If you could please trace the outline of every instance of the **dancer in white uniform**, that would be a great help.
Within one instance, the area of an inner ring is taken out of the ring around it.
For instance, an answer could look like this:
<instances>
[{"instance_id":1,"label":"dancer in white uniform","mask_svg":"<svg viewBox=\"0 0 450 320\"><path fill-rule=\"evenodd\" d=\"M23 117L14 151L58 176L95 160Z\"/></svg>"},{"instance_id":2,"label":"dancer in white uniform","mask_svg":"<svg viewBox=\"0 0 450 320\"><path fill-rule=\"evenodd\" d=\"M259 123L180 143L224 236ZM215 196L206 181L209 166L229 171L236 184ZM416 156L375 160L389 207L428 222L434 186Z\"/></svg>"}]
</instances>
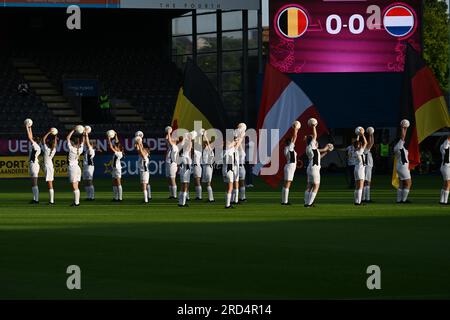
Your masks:
<instances>
[{"instance_id":1,"label":"dancer in white uniform","mask_svg":"<svg viewBox=\"0 0 450 320\"><path fill-rule=\"evenodd\" d=\"M205 132L203 136L203 141L202 164L202 182L206 185L208 196L208 202L215 202L212 186L213 169L214 163L214 159L215 155L211 143L208 138L206 132Z\"/></svg>"},{"instance_id":2,"label":"dancer in white uniform","mask_svg":"<svg viewBox=\"0 0 450 320\"><path fill-rule=\"evenodd\" d=\"M68 166L69 182L71 183L74 196L74 201L72 206L80 206L80 196L79 183L81 180L81 169L79 165L79 158L82 153L84 147L80 137L76 137L72 139L75 129L73 129L68 135L66 139L69 151L68 157L69 167Z\"/></svg>"},{"instance_id":3,"label":"dancer in white uniform","mask_svg":"<svg viewBox=\"0 0 450 320\"><path fill-rule=\"evenodd\" d=\"M333 150L333 146L329 143L325 148L319 149L319 145L317 139L317 127L318 123L314 124L316 125L312 125L312 135L307 137L307 141L306 154L309 160L307 171L307 184L304 201L304 206L307 208L313 207L320 187L321 177L320 173L321 167L321 159L326 155Z\"/></svg>"},{"instance_id":4,"label":"dancer in white uniform","mask_svg":"<svg viewBox=\"0 0 450 320\"><path fill-rule=\"evenodd\" d=\"M408 199L409 193L412 185L412 181L409 166L408 151L405 146L405 141L408 127L401 127L401 137L397 143L394 148L394 153L396 157L397 163L396 169L397 171L399 182L399 187L397 191L397 204L411 203Z\"/></svg>"},{"instance_id":5,"label":"dancer in white uniform","mask_svg":"<svg viewBox=\"0 0 450 320\"><path fill-rule=\"evenodd\" d=\"M442 157L441 171L444 182L443 183L443 187L441 191L441 195L440 202L441 205L448 205L448 201L450 188L450 133L447 138L444 142L440 147L440 150Z\"/></svg>"},{"instance_id":6,"label":"dancer in white uniform","mask_svg":"<svg viewBox=\"0 0 450 320\"><path fill-rule=\"evenodd\" d=\"M356 160L355 169L354 167L355 183L354 200L354 204L358 206L362 204L362 196L364 184L365 176L365 172L366 160L364 152L367 147L367 140L364 134L364 130L365 129L361 128L358 136L354 144L354 157ZM363 139L363 141L360 140Z\"/></svg>"},{"instance_id":7,"label":"dancer in white uniform","mask_svg":"<svg viewBox=\"0 0 450 320\"><path fill-rule=\"evenodd\" d=\"M190 132L183 137L180 137L180 143L178 147L179 148L180 164L180 168L179 172L181 185L181 190L179 196L179 207L188 207L189 205L187 204L191 173L192 161L191 157L192 145L192 137Z\"/></svg>"},{"instance_id":8,"label":"dancer in white uniform","mask_svg":"<svg viewBox=\"0 0 450 320\"><path fill-rule=\"evenodd\" d=\"M368 132L368 144L365 150L364 149L364 154L366 162L365 171L365 178L363 191L362 202L368 203L372 203L371 196L371 187L372 175L374 163L372 154L371 149L373 148L374 142L374 136L373 132L371 133Z\"/></svg>"},{"instance_id":9,"label":"dancer in white uniform","mask_svg":"<svg viewBox=\"0 0 450 320\"><path fill-rule=\"evenodd\" d=\"M202 168L201 164L202 156L202 135L198 135L194 141L192 154L193 158L193 162L192 173L193 175L196 194L196 196L195 200L199 200L198 201L202 200L202 184L201 186Z\"/></svg>"},{"instance_id":10,"label":"dancer in white uniform","mask_svg":"<svg viewBox=\"0 0 450 320\"><path fill-rule=\"evenodd\" d=\"M120 142L117 133L114 139L114 144L110 137L108 137L108 141L109 149L113 152L112 165L112 174L113 196L113 202L123 202L123 191L121 183L122 173L122 166L121 161L124 156L124 149Z\"/></svg>"},{"instance_id":11,"label":"dancer in white uniform","mask_svg":"<svg viewBox=\"0 0 450 320\"><path fill-rule=\"evenodd\" d=\"M46 140L51 133L51 129L42 139L42 146L44 153L44 170L49 193L49 204L52 205L54 204L54 188L53 184L54 180L54 168L53 159L56 153L57 140L57 136L55 134L53 138L50 143Z\"/></svg>"},{"instance_id":12,"label":"dancer in white uniform","mask_svg":"<svg viewBox=\"0 0 450 320\"><path fill-rule=\"evenodd\" d=\"M135 147L139 155L139 166L138 164L140 175L140 180L144 197L144 203L148 203L152 198L151 191L151 187L149 183L150 175L149 167L150 163L150 153L149 148L146 148L141 141L138 142L136 142Z\"/></svg>"},{"instance_id":13,"label":"dancer in white uniform","mask_svg":"<svg viewBox=\"0 0 450 320\"><path fill-rule=\"evenodd\" d=\"M247 201L246 194L246 182L245 184L246 176L246 170L245 165L246 157L246 153L244 149L244 144L241 143L238 149L239 163L239 202L243 202Z\"/></svg>"},{"instance_id":14,"label":"dancer in white uniform","mask_svg":"<svg viewBox=\"0 0 450 320\"><path fill-rule=\"evenodd\" d=\"M30 125L26 127L28 140L31 144L29 152L29 172L31 179L33 198L30 203L33 204L39 204L39 193L38 180L40 168L39 162L38 158L41 152L41 147L39 146L40 138L38 137L33 137L32 129Z\"/></svg>"},{"instance_id":15,"label":"dancer in white uniform","mask_svg":"<svg viewBox=\"0 0 450 320\"><path fill-rule=\"evenodd\" d=\"M83 162L83 180L85 185L85 189L87 196L87 201L95 201L95 190L93 182L95 167L94 161L96 144L95 140L89 140L89 135L86 131L84 134L84 145L85 143Z\"/></svg>"},{"instance_id":16,"label":"dancer in white uniform","mask_svg":"<svg viewBox=\"0 0 450 320\"><path fill-rule=\"evenodd\" d=\"M295 146L297 139L299 127L294 127L294 133L290 139L286 139L285 144L284 154L286 158L286 163L284 167L284 184L282 190L282 196L281 205L291 205L289 201L289 194L290 188L294 178L297 165L297 153L295 150Z\"/></svg>"},{"instance_id":17,"label":"dancer in white uniform","mask_svg":"<svg viewBox=\"0 0 450 320\"><path fill-rule=\"evenodd\" d=\"M225 208L228 209L232 208L231 204L233 195L235 197L233 202L236 203L237 194L236 185L239 187L239 159L237 159L237 155L236 150L242 142L242 138L235 136L233 140L227 141L224 153L223 154L223 163L222 172L225 185L226 189L226 203Z\"/></svg>"},{"instance_id":18,"label":"dancer in white uniform","mask_svg":"<svg viewBox=\"0 0 450 320\"><path fill-rule=\"evenodd\" d=\"M172 128L169 126L166 136L167 145L168 149L167 149L165 165L166 175L167 180L168 178L169 194L169 199L177 199L177 189L176 178L178 166L177 164L178 160L178 156L179 150L177 145L177 141L172 137Z\"/></svg>"}]
</instances>

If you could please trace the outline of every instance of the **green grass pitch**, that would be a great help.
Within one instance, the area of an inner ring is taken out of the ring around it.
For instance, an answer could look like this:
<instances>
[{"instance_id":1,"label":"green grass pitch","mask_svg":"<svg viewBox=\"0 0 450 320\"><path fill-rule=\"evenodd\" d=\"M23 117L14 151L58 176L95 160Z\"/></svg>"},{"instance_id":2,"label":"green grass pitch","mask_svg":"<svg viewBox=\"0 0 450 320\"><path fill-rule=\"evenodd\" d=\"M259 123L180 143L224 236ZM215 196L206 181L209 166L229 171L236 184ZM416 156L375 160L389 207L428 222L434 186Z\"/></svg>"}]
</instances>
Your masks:
<instances>
[{"instance_id":1,"label":"green grass pitch","mask_svg":"<svg viewBox=\"0 0 450 320\"><path fill-rule=\"evenodd\" d=\"M439 299L450 298L450 207L438 206L441 176L415 177L410 205L395 205L395 191L389 184L389 177L376 177L373 193L374 204L362 207L353 206L353 191L345 188L344 176L325 176L315 209L304 209L302 203L305 177L297 177L291 193L292 207L280 206L280 191L267 189L259 180L256 187L248 190L249 201L233 210L224 210L224 187L218 180L215 187L216 204L192 202L190 208L178 208L175 202L167 199L168 194L164 179L153 184L153 202L146 206L142 204L137 177L124 182L124 203L118 204L110 203L112 194L109 180L96 181L97 199L94 203L83 202L80 208L70 208L71 194L66 180L56 180L56 206L46 206L47 193L44 183L40 185L41 205L33 206L28 204L31 194L28 180L0 180L0 299L278 299L397 299ZM81 266L82 290L69 291L66 287L66 268L70 265ZM366 286L366 267L380 265L382 290L369 291Z\"/></svg>"}]
</instances>

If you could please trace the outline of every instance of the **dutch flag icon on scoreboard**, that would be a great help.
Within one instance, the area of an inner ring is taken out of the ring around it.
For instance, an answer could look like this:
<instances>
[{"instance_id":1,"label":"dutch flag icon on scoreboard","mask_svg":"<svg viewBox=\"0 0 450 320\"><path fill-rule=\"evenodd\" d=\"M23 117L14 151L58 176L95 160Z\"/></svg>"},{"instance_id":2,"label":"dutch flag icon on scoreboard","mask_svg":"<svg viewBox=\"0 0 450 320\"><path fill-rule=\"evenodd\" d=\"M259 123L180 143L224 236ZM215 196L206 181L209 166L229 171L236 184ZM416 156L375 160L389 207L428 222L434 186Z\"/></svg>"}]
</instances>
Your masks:
<instances>
[{"instance_id":1,"label":"dutch flag icon on scoreboard","mask_svg":"<svg viewBox=\"0 0 450 320\"><path fill-rule=\"evenodd\" d=\"M406 7L401 5L397 5L390 8L385 12L383 23L386 31L391 35L395 37L404 37L411 33L414 29L415 25L415 17L413 13L410 9Z\"/></svg>"}]
</instances>

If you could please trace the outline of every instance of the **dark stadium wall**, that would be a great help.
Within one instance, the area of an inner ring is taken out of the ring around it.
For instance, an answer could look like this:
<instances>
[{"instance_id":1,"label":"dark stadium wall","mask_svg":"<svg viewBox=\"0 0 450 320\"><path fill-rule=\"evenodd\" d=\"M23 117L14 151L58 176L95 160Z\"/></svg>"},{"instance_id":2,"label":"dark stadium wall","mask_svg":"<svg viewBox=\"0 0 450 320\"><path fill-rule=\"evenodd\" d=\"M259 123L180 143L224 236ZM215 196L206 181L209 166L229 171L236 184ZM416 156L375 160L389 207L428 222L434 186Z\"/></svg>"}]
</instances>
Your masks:
<instances>
[{"instance_id":1,"label":"dark stadium wall","mask_svg":"<svg viewBox=\"0 0 450 320\"><path fill-rule=\"evenodd\" d=\"M66 28L67 15L64 9L27 8L9 9L0 8L1 29L0 34L2 48L15 50L22 48L27 49L47 47L57 47L67 49L85 47L151 48L163 56L170 56L169 49L171 19L180 13L175 10L136 10L114 9L83 9L81 18L82 24L82 30L71 31Z\"/></svg>"},{"instance_id":2,"label":"dark stadium wall","mask_svg":"<svg viewBox=\"0 0 450 320\"><path fill-rule=\"evenodd\" d=\"M322 117L326 121L328 128L353 128L357 126L396 127L399 121L402 86L402 73L313 73L306 74L291 74L290 76L303 90L318 109ZM258 92L262 91L263 75L259 75L258 82Z\"/></svg>"}]
</instances>

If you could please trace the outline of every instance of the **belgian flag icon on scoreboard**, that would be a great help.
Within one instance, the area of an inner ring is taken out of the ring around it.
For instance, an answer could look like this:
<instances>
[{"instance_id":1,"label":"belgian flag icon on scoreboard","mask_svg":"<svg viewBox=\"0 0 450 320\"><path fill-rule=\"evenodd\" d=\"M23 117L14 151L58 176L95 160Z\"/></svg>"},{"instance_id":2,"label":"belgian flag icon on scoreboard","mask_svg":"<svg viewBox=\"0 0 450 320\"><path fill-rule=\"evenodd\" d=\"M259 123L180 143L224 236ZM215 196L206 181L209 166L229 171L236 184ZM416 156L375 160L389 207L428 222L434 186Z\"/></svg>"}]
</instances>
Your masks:
<instances>
[{"instance_id":1,"label":"belgian flag icon on scoreboard","mask_svg":"<svg viewBox=\"0 0 450 320\"><path fill-rule=\"evenodd\" d=\"M297 38L303 35L307 30L309 23L308 17L305 11L300 8L296 7L289 7L282 11L279 16L278 21L278 26L279 30L282 34L288 38Z\"/></svg>"}]
</instances>

